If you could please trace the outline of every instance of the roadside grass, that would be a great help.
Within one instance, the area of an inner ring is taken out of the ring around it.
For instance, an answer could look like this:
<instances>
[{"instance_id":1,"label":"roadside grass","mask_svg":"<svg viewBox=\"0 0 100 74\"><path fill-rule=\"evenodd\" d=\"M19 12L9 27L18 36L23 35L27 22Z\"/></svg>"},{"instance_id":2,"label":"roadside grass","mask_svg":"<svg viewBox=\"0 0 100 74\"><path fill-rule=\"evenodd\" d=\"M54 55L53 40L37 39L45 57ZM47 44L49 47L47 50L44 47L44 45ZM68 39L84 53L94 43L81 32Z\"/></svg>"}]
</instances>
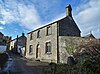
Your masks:
<instances>
[{"instance_id":1,"label":"roadside grass","mask_svg":"<svg viewBox=\"0 0 100 74\"><path fill-rule=\"evenodd\" d=\"M0 66L1 70L2 68L8 59L8 55L5 53L0 53Z\"/></svg>"}]
</instances>

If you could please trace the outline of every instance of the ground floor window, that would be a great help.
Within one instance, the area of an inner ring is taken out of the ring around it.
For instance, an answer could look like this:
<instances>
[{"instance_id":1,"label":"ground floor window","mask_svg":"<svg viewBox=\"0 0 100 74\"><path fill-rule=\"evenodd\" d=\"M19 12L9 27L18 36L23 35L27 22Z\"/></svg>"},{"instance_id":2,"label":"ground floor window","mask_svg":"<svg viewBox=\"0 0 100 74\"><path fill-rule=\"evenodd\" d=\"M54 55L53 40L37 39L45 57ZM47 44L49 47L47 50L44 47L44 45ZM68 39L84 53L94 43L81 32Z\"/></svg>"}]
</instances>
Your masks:
<instances>
[{"instance_id":1,"label":"ground floor window","mask_svg":"<svg viewBox=\"0 0 100 74\"><path fill-rule=\"evenodd\" d=\"M51 53L51 42L46 42L46 46L45 51L47 53Z\"/></svg>"},{"instance_id":2,"label":"ground floor window","mask_svg":"<svg viewBox=\"0 0 100 74\"><path fill-rule=\"evenodd\" d=\"M29 47L29 54L32 54L33 52L33 46L31 44Z\"/></svg>"}]
</instances>

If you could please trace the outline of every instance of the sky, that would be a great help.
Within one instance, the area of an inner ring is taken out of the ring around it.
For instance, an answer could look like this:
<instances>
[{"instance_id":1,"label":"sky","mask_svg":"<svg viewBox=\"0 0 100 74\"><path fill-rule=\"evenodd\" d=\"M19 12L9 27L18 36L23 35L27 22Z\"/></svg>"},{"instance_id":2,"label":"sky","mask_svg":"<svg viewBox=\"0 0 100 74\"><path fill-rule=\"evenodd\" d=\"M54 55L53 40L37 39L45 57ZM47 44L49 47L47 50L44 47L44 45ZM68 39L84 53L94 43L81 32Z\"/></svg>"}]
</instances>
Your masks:
<instances>
[{"instance_id":1,"label":"sky","mask_svg":"<svg viewBox=\"0 0 100 74\"><path fill-rule=\"evenodd\" d=\"M71 4L72 8L72 14L75 21L81 31L81 35L84 36L85 36L91 33L97 38L100 38L100 0L0 0L0 32L1 32L5 35L12 36L12 38L15 38L17 35L21 35L23 33L27 34L27 33L36 29L42 26L54 21L62 18L66 16L66 11L65 9L68 4Z\"/></svg>"}]
</instances>

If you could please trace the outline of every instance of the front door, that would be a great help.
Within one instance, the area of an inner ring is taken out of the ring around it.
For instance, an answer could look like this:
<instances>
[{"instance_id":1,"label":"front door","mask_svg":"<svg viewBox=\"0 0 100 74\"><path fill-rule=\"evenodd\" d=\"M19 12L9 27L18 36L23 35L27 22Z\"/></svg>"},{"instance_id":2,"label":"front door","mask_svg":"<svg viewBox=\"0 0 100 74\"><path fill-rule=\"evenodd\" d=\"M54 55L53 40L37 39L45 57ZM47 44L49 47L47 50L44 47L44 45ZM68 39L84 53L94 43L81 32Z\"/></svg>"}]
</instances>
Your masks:
<instances>
[{"instance_id":1,"label":"front door","mask_svg":"<svg viewBox=\"0 0 100 74\"><path fill-rule=\"evenodd\" d=\"M40 60L40 45L38 43L36 51L36 59Z\"/></svg>"}]
</instances>

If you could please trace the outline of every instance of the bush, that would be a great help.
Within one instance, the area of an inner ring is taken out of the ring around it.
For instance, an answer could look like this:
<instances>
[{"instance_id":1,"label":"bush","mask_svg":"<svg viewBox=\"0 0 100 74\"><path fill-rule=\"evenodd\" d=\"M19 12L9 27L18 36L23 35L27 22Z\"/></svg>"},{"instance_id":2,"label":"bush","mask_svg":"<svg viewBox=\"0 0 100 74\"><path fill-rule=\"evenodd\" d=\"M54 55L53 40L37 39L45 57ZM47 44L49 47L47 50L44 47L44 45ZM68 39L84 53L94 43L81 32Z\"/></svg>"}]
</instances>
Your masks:
<instances>
[{"instance_id":1,"label":"bush","mask_svg":"<svg viewBox=\"0 0 100 74\"><path fill-rule=\"evenodd\" d=\"M78 52L74 54L74 55L77 60L78 61L76 65L77 69L77 70L79 73L80 74L100 74L100 41L98 40L91 40L87 42L83 44L82 43L79 47L78 45L78 48L76 52Z\"/></svg>"}]
</instances>

